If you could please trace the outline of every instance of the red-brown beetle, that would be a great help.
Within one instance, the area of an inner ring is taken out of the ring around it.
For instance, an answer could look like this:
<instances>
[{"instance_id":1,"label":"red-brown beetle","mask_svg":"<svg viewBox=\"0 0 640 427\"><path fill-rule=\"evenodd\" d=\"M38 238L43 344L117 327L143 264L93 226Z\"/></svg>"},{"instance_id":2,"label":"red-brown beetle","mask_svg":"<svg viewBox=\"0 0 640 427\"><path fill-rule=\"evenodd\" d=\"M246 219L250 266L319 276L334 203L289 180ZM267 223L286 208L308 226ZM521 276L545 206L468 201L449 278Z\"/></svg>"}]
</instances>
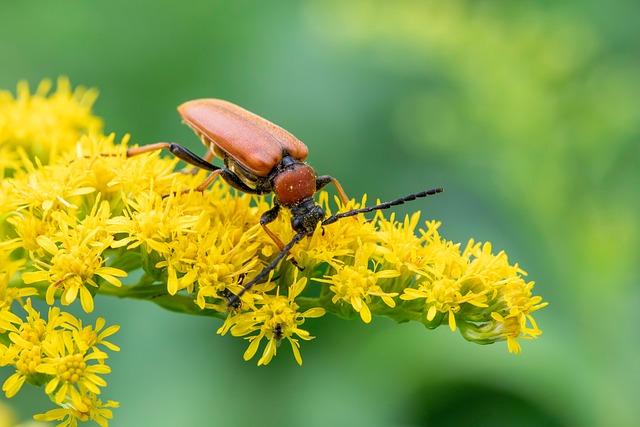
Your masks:
<instances>
[{"instance_id":1,"label":"red-brown beetle","mask_svg":"<svg viewBox=\"0 0 640 427\"><path fill-rule=\"evenodd\" d=\"M212 172L195 190L204 191L219 175L232 187L244 192L258 195L274 193L274 206L262 214L260 222L265 231L280 249L280 253L236 295L228 296L229 306L238 304L240 296L254 285L264 279L302 238L312 234L319 223L326 225L345 217L398 205L417 198L442 192L441 188L424 191L370 207L352 210L326 218L323 209L313 201L313 195L329 183L334 184L344 204L348 198L339 182L329 175L317 176L313 168L304 162L308 154L307 146L287 131L265 119L229 102L216 99L200 99L186 102L178 107L178 111L186 124L194 130L208 150L203 159L179 144L163 142L127 149L127 157L162 149L166 149L185 162L194 166ZM296 233L293 239L285 245L275 234L270 231L267 225L276 219L281 207L289 209L292 215L291 224ZM220 157L225 164L222 168L210 163L214 156Z\"/></svg>"}]
</instances>

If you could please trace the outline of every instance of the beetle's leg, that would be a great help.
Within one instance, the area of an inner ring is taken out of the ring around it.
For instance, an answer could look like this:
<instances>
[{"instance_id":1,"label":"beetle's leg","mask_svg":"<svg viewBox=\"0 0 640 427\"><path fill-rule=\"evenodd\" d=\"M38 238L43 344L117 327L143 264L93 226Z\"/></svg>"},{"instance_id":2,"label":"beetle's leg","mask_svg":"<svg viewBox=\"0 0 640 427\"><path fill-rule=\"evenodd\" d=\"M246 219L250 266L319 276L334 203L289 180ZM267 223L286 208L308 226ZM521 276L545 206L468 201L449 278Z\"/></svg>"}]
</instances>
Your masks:
<instances>
[{"instance_id":1,"label":"beetle's leg","mask_svg":"<svg viewBox=\"0 0 640 427\"><path fill-rule=\"evenodd\" d=\"M195 166L198 168L211 171L211 172L204 181L195 188L195 191L202 192L207 189L212 182L221 174L223 169L214 165L209 162L210 158L206 155L204 159L196 155L186 148L178 144L161 142L137 147L129 148L126 153L128 157L136 156L141 154L164 149L168 150L177 157L187 163ZM183 194L188 193L192 189L187 189L176 194Z\"/></svg>"},{"instance_id":2,"label":"beetle's leg","mask_svg":"<svg viewBox=\"0 0 640 427\"><path fill-rule=\"evenodd\" d=\"M214 165L208 161L198 156L186 148L178 144L165 142L156 143L137 147L129 148L126 153L127 157L132 157L141 154L164 149L168 150L174 155L185 162L201 169L212 171L220 170L221 168Z\"/></svg>"},{"instance_id":3,"label":"beetle's leg","mask_svg":"<svg viewBox=\"0 0 640 427\"><path fill-rule=\"evenodd\" d=\"M349 199L339 181L333 177L328 175L324 175L316 178L316 191L318 191L330 183L333 183L337 190L340 198L343 204L346 205Z\"/></svg>"},{"instance_id":4,"label":"beetle's leg","mask_svg":"<svg viewBox=\"0 0 640 427\"><path fill-rule=\"evenodd\" d=\"M184 174L196 175L199 170L200 169L196 167L192 168L188 168L184 167L180 172ZM215 157L215 153L209 148L206 153L202 158L204 160L210 163L213 159Z\"/></svg>"},{"instance_id":5,"label":"beetle's leg","mask_svg":"<svg viewBox=\"0 0 640 427\"><path fill-rule=\"evenodd\" d=\"M270 209L263 213L260 219L260 224L266 233L273 241L278 247L281 252L284 248L284 244L277 235L270 230L267 225L275 220L278 216L280 209L280 204L275 204L273 208ZM290 262L300 270L304 270L297 262L293 257Z\"/></svg>"},{"instance_id":6,"label":"beetle's leg","mask_svg":"<svg viewBox=\"0 0 640 427\"><path fill-rule=\"evenodd\" d=\"M204 192L219 175L221 174L222 170L219 169L210 173L204 180L204 181L194 188L193 191ZM193 189L186 189L176 194L184 194L189 193Z\"/></svg>"},{"instance_id":7,"label":"beetle's leg","mask_svg":"<svg viewBox=\"0 0 640 427\"><path fill-rule=\"evenodd\" d=\"M216 168L207 178L204 182L200 184L197 188L201 188L203 185L206 188L218 175L222 177L230 186L245 193L252 194L264 194L250 187L246 184L232 171L225 167L217 167L210 165ZM188 189L182 193L190 191ZM211 181L207 182L210 178Z\"/></svg>"},{"instance_id":8,"label":"beetle's leg","mask_svg":"<svg viewBox=\"0 0 640 427\"><path fill-rule=\"evenodd\" d=\"M276 204L274 207L268 210L262 214L260 220L260 224L266 233L273 241L278 247L281 251L284 247L284 245L277 235L270 230L267 225L272 222L276 219L279 213L280 209L280 205Z\"/></svg>"}]
</instances>

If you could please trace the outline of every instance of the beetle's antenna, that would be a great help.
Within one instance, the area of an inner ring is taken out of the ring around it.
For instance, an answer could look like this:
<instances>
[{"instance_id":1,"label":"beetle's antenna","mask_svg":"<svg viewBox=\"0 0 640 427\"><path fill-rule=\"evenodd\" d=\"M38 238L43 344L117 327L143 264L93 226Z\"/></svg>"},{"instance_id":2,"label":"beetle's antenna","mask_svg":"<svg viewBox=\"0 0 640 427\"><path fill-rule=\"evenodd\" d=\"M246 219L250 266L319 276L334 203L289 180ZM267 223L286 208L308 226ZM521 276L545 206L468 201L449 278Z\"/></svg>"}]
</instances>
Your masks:
<instances>
[{"instance_id":1,"label":"beetle's antenna","mask_svg":"<svg viewBox=\"0 0 640 427\"><path fill-rule=\"evenodd\" d=\"M445 191L441 188L432 189L412 194L394 200L385 202L374 206L351 210L346 212L335 214L323 220L322 225L332 224L340 219L357 215L357 214L370 212L377 210L387 209L393 206L397 206L416 199L437 194Z\"/></svg>"},{"instance_id":2,"label":"beetle's antenna","mask_svg":"<svg viewBox=\"0 0 640 427\"><path fill-rule=\"evenodd\" d=\"M231 295L228 299L227 307L236 307L242 295L256 284L261 282L278 264L290 251L305 235L304 233L299 233L294 236L290 242L286 244L280 252L268 265L263 268L263 270L250 281L244 285L237 295Z\"/></svg>"}]
</instances>

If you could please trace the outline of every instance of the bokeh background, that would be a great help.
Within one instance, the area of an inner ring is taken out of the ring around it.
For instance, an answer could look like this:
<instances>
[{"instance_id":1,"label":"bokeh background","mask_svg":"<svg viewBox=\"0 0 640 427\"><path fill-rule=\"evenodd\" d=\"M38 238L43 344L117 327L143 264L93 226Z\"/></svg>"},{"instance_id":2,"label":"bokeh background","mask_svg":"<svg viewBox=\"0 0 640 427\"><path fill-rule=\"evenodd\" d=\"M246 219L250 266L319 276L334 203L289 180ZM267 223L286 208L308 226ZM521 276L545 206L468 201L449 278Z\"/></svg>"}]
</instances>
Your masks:
<instances>
[{"instance_id":1,"label":"bokeh background","mask_svg":"<svg viewBox=\"0 0 640 427\"><path fill-rule=\"evenodd\" d=\"M0 0L0 88L13 88L18 80L68 75L73 82L102 90L95 111L105 119L107 130L132 134L135 143L176 140L200 151L199 142L180 121L174 107L191 98L218 97L234 101L291 130L310 147L310 161L318 171L339 177L350 194L386 198L441 184L446 194L409 206L444 222L443 234L453 241L488 240L524 267L550 306L536 316L545 334L536 341L524 343L521 356L509 355L504 342L485 347L472 344L445 328L431 332L416 324L399 325L377 318L371 325L327 319L310 327L319 338L304 347L305 367L298 368L286 350L266 369L242 361L242 340L216 335L216 320L180 316L142 302L98 299L96 312L123 326L116 340L124 350L114 356L106 397L121 401L113 426L203 426L207 425L318 426L638 426L640 290L639 274L640 102L640 3L630 0L610 2L586 1L381 0L253 1L67 0L63 2ZM16 399L0 402L0 415L10 409L20 421L50 407L39 391L26 387Z\"/></svg>"}]
</instances>

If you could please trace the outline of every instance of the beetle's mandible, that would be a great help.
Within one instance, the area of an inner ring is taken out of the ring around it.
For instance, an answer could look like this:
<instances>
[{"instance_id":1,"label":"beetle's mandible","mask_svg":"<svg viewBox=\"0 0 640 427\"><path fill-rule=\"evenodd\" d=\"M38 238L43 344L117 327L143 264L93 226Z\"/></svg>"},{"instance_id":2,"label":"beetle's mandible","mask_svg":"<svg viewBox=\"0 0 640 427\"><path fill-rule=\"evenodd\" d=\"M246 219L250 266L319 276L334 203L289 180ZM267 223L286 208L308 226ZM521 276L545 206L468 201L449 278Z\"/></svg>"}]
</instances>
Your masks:
<instances>
[{"instance_id":1,"label":"beetle's mandible","mask_svg":"<svg viewBox=\"0 0 640 427\"><path fill-rule=\"evenodd\" d=\"M200 157L177 143L161 142L127 149L127 157L158 150L165 149L187 163L210 172L207 178L194 190L203 191L219 176L232 187L244 192L258 195L274 193L273 207L262 214L260 222L264 230L280 249L280 254L255 277L243 286L241 292L227 297L230 306L237 306L241 295L257 283L263 280L302 238L313 234L318 224L327 225L346 217L398 205L414 199L443 192L441 188L424 191L373 206L341 213L325 218L324 210L314 202L313 195L329 183L333 183L343 203L347 202L348 198L339 182L330 175L317 176L313 168L305 162L308 152L306 145L286 130L261 117L227 101L216 99L199 99L186 102L178 107L178 111L184 121L198 136L207 149L207 155ZM268 224L276 219L281 208L289 209L292 215L291 225L297 234L286 245L268 228ZM210 162L216 156L223 160L224 166L216 166Z\"/></svg>"}]
</instances>

